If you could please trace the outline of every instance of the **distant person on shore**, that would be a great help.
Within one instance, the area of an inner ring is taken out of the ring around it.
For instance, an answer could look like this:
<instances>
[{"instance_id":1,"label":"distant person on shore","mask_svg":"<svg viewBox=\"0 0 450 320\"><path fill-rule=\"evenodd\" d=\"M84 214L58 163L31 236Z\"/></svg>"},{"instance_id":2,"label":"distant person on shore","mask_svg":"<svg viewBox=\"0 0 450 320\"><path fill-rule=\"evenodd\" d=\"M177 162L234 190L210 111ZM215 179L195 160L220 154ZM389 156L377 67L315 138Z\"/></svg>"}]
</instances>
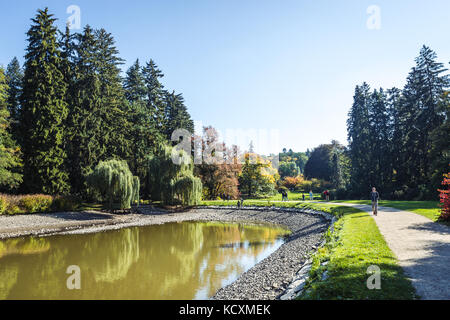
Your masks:
<instances>
[{"instance_id":1,"label":"distant person on shore","mask_svg":"<svg viewBox=\"0 0 450 320\"><path fill-rule=\"evenodd\" d=\"M310 200L313 200L313 193L311 189L309 193Z\"/></svg>"},{"instance_id":2,"label":"distant person on shore","mask_svg":"<svg viewBox=\"0 0 450 320\"><path fill-rule=\"evenodd\" d=\"M286 201L287 199L287 194L286 190L283 189L281 192L282 196L282 201Z\"/></svg>"},{"instance_id":3,"label":"distant person on shore","mask_svg":"<svg viewBox=\"0 0 450 320\"><path fill-rule=\"evenodd\" d=\"M329 194L330 194L328 190L325 190L324 193L326 201L329 201Z\"/></svg>"},{"instance_id":4,"label":"distant person on shore","mask_svg":"<svg viewBox=\"0 0 450 320\"><path fill-rule=\"evenodd\" d=\"M378 205L378 201L380 197L378 192L377 192L375 187L372 187L372 191L370 197L371 195L372 207L373 215L377 216Z\"/></svg>"},{"instance_id":5,"label":"distant person on shore","mask_svg":"<svg viewBox=\"0 0 450 320\"><path fill-rule=\"evenodd\" d=\"M305 200L305 195L306 194L302 193L302 198L304 202Z\"/></svg>"}]
</instances>

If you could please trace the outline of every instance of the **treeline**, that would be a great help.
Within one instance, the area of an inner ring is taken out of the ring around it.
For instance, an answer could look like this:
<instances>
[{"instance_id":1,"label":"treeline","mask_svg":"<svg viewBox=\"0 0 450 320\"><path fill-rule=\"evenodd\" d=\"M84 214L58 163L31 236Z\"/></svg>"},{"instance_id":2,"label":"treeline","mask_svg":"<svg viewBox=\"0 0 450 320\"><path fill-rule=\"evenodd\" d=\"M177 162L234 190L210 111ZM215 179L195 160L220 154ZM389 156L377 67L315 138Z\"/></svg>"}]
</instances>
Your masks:
<instances>
[{"instance_id":1,"label":"treeline","mask_svg":"<svg viewBox=\"0 0 450 320\"><path fill-rule=\"evenodd\" d=\"M408 75L404 89L393 88L386 90L382 88L372 90L366 82L355 87L354 101L348 116L347 124L348 136L348 148L340 145L335 141L328 145L322 145L313 150L305 167L305 176L323 179L332 182L338 198L366 198L372 186L376 187L385 199L429 199L436 200L438 196L437 190L441 183L444 173L449 171L450 157L450 99L449 95L450 79L444 64L437 61L437 55L429 48L424 46L415 60L416 64Z\"/></svg>"},{"instance_id":2,"label":"treeline","mask_svg":"<svg viewBox=\"0 0 450 320\"><path fill-rule=\"evenodd\" d=\"M182 95L165 89L161 82L163 74L152 60L142 65L137 59L122 78L120 66L124 61L120 58L113 36L103 29L96 29L86 26L81 33L71 33L67 27L63 33L55 27L55 18L45 9L38 11L27 34L27 45L23 69L15 57L5 71L0 68L0 191L28 193L73 194L88 197L88 187L86 178L100 161L112 159L122 159L126 161L132 173L139 177L142 192L146 195L151 192L148 174L149 161L169 143L173 129L183 128L193 133L193 123L185 105Z\"/></svg>"},{"instance_id":3,"label":"treeline","mask_svg":"<svg viewBox=\"0 0 450 320\"><path fill-rule=\"evenodd\" d=\"M450 102L448 92L450 80L443 63L437 62L437 55L429 48L424 46L415 60L416 64L409 73L405 87L401 90L397 88L373 90L365 83L355 89L354 102L349 114L348 123L349 156L351 160L351 179L350 186L352 193L358 194L358 190L366 192L370 186L377 186L386 197L402 199L436 199L439 186L444 172L448 172L450 161L450 132L449 128Z\"/></svg>"},{"instance_id":4,"label":"treeline","mask_svg":"<svg viewBox=\"0 0 450 320\"><path fill-rule=\"evenodd\" d=\"M283 148L283 152L279 153L279 173L281 178L288 177L294 177L304 173L305 166L311 151L307 150L306 152L294 152L292 149L286 150L286 148Z\"/></svg>"}]
</instances>

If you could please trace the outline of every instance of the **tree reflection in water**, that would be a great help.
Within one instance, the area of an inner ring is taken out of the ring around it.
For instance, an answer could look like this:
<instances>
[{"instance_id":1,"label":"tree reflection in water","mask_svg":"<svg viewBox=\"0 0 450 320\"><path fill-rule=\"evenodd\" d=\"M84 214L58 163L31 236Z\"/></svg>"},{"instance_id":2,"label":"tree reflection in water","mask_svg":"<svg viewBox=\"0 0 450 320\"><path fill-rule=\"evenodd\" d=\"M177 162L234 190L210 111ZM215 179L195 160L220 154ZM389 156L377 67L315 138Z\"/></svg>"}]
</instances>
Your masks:
<instances>
[{"instance_id":1,"label":"tree reflection in water","mask_svg":"<svg viewBox=\"0 0 450 320\"><path fill-rule=\"evenodd\" d=\"M282 236L286 234L286 230L270 226L203 222L185 222L141 227L135 227L93 234L56 236L41 238L28 238L0 241L0 299L194 299L210 297L221 287L233 281L241 274L275 250L283 243ZM78 265L81 270L81 290L69 290L66 286L67 277L66 270L69 265Z\"/></svg>"}]
</instances>

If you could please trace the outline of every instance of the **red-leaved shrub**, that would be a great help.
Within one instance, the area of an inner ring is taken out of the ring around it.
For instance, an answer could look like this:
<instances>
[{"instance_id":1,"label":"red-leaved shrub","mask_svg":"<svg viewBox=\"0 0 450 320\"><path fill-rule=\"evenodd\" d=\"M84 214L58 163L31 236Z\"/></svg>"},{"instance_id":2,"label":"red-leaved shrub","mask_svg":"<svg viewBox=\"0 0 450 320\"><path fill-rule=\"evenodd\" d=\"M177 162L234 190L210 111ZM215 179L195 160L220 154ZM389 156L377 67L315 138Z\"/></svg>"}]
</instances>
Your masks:
<instances>
[{"instance_id":1,"label":"red-leaved shrub","mask_svg":"<svg viewBox=\"0 0 450 320\"><path fill-rule=\"evenodd\" d=\"M450 172L446 174L444 174L444 178L442 182L443 188L438 190L440 193L440 204L441 210L440 219L446 221L450 221Z\"/></svg>"}]
</instances>

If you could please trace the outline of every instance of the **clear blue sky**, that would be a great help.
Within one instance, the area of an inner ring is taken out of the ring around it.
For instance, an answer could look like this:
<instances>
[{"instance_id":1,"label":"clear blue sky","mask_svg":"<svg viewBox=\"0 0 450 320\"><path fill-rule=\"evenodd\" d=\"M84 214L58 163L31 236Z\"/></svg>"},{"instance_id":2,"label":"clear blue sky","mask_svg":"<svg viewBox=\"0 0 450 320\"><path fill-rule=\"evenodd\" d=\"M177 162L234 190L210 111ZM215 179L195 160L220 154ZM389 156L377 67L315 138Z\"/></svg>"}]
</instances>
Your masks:
<instances>
[{"instance_id":1,"label":"clear blue sky","mask_svg":"<svg viewBox=\"0 0 450 320\"><path fill-rule=\"evenodd\" d=\"M68 16L65 9L73 3L81 8L81 25L89 24L96 28L102 27L113 34L122 58L126 60L125 70L137 57L143 62L153 58L165 74L163 82L166 87L183 93L193 119L220 129L267 130L279 130L279 148L291 148L296 151L302 151L334 139L346 144L346 118L351 104L355 85L365 81L373 87L402 87L422 44L428 45L437 52L440 62L450 62L450 0L424 1L405 0L373 1L339 1L285 0L281 1L249 0L187 0L92 1L77 0L31 1L1 1L0 64L6 65L15 55L23 62L26 32L37 9L47 7L59 19L58 24L63 27ZM381 11L381 29L369 30L365 24L370 15L366 11L370 5L378 5Z\"/></svg>"}]
</instances>

